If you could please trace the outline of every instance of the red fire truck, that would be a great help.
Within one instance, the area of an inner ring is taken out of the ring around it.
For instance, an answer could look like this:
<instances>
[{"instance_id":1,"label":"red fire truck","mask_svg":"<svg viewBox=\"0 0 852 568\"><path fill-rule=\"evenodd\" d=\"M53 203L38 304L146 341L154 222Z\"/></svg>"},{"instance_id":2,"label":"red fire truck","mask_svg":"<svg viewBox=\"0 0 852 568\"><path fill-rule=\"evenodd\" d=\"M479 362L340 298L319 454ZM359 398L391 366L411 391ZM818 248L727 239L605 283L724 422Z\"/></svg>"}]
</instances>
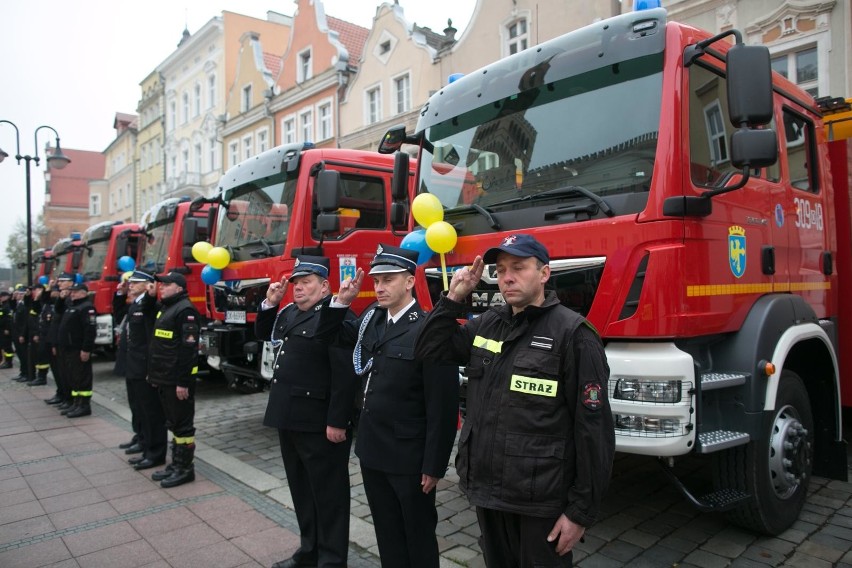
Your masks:
<instances>
[{"instance_id":1,"label":"red fire truck","mask_svg":"<svg viewBox=\"0 0 852 568\"><path fill-rule=\"evenodd\" d=\"M173 271L183 274L187 281L188 293L190 299L203 316L207 311L205 293L205 286L200 278L201 264L194 260L191 253L191 247L195 242L208 240L209 206L206 205L191 211L189 198L171 198L158 203L142 216L141 224L145 237L141 243L138 259L138 268L152 274L163 274Z\"/></svg>"},{"instance_id":2,"label":"red fire truck","mask_svg":"<svg viewBox=\"0 0 852 568\"><path fill-rule=\"evenodd\" d=\"M211 367L222 371L230 387L240 392L259 392L271 380L273 353L269 343L255 339L253 325L259 305L264 299L270 282L292 272L296 254L320 255L330 257L332 289L336 289L340 280L355 274L356 267L367 267L379 243L398 244L407 231L409 187L390 183L395 161L391 157L363 151L313 148L311 144L276 147L230 168L221 179L219 196L214 200L219 208L213 243L230 251L231 263L223 271L222 280L209 288L209 315L213 321L202 334L201 346ZM355 310L359 311L375 299L373 290L364 290ZM288 292L285 303L293 296Z\"/></svg>"},{"instance_id":3,"label":"red fire truck","mask_svg":"<svg viewBox=\"0 0 852 568\"><path fill-rule=\"evenodd\" d=\"M118 260L125 255L136 259L144 234L138 224L107 221L89 227L82 235L82 264L80 271L87 286L97 313L97 326L96 345L110 348L114 347L115 339L114 326L120 323L113 320L113 301L122 271L118 268Z\"/></svg>"},{"instance_id":4,"label":"red fire truck","mask_svg":"<svg viewBox=\"0 0 852 568\"><path fill-rule=\"evenodd\" d=\"M33 261L33 275L34 281L40 281L43 276L49 278L53 269L54 261L53 252L51 249L39 248L33 252L32 263Z\"/></svg>"},{"instance_id":5,"label":"red fire truck","mask_svg":"<svg viewBox=\"0 0 852 568\"><path fill-rule=\"evenodd\" d=\"M705 510L727 511L733 521L762 533L777 534L791 525L801 511L812 474L846 479L846 448L841 429L841 382L849 394L849 363L838 356L852 352L852 338L841 322L841 290L849 290L850 241L848 180L829 171L830 155L820 111L811 96L771 70L768 49L745 45L735 29L716 35L667 20L663 8L609 18L506 58L447 85L427 101L413 135L397 127L386 134L381 151L392 152L406 142L420 145L416 188L437 195L460 238L447 257L449 268L469 265L477 255L517 232L533 233L551 252L550 284L565 305L588 317L604 339L611 374L608 386L619 451L654 457L691 502ZM700 496L673 473L676 458L690 454L709 461L716 490ZM490 265L470 300L470 317L504 301L497 288L495 266ZM427 269L432 301L442 287L438 268ZM466 422L460 435L463 439L477 426Z\"/></svg>"},{"instance_id":6,"label":"red fire truck","mask_svg":"<svg viewBox=\"0 0 852 568\"><path fill-rule=\"evenodd\" d=\"M81 233L75 232L68 237L60 239L55 243L51 250L53 258L50 275L50 279L55 281L61 273L66 272L73 275L77 273L81 266L82 258L82 248Z\"/></svg>"}]
</instances>

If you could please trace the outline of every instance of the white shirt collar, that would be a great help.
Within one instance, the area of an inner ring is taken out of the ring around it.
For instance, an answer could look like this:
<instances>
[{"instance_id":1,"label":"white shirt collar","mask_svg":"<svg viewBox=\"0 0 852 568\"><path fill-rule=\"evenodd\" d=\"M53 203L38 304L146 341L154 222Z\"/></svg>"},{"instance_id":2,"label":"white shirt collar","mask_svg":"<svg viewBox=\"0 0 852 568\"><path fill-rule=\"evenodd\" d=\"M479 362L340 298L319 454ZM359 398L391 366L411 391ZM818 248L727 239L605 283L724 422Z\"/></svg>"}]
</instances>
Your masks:
<instances>
[{"instance_id":1,"label":"white shirt collar","mask_svg":"<svg viewBox=\"0 0 852 568\"><path fill-rule=\"evenodd\" d=\"M415 299L412 299L411 302L401 309L392 317L388 311L387 318L387 322L388 326L391 322L395 323L413 306L416 301Z\"/></svg>"}]
</instances>

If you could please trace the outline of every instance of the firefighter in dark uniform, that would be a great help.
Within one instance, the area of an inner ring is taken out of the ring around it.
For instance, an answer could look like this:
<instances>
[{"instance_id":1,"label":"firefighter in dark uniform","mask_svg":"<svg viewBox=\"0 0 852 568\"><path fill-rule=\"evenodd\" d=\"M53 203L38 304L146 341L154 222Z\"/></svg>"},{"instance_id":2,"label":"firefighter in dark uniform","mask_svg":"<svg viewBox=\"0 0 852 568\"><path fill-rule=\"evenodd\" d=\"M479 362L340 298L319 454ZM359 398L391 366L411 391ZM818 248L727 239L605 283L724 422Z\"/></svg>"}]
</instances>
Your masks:
<instances>
[{"instance_id":1,"label":"firefighter in dark uniform","mask_svg":"<svg viewBox=\"0 0 852 568\"><path fill-rule=\"evenodd\" d=\"M74 418L91 415L91 399L93 392L93 375L91 354L95 345L96 329L96 311L88 295L89 290L86 284L80 283L71 286L68 290L69 303L59 303L56 310L61 313L58 337L62 371L71 389L72 406L61 412L69 418Z\"/></svg>"},{"instance_id":2,"label":"firefighter in dark uniform","mask_svg":"<svg viewBox=\"0 0 852 568\"><path fill-rule=\"evenodd\" d=\"M39 386L47 384L47 375L50 368L50 358L47 337L50 323L52 319L53 309L49 297L45 293L44 285L40 283L32 287L32 296L30 301L29 318L31 351L34 361L33 365L35 373L34 378L26 384L30 386Z\"/></svg>"},{"instance_id":3,"label":"firefighter in dark uniform","mask_svg":"<svg viewBox=\"0 0 852 568\"><path fill-rule=\"evenodd\" d=\"M59 329L64 309L71 301L69 297L70 289L74 282L73 274L62 272L57 279L56 286L59 295L53 300L54 314L51 327L49 331L48 341L52 346L55 364L53 371L57 386L57 390L54 397L45 401L49 404L57 404L56 408L62 412L67 413L73 405L74 401L71 395L71 385L64 366L63 348L59 339Z\"/></svg>"},{"instance_id":4,"label":"firefighter in dark uniform","mask_svg":"<svg viewBox=\"0 0 852 568\"><path fill-rule=\"evenodd\" d=\"M141 456L129 460L134 469L141 470L151 468L165 463L167 451L167 438L166 419L157 389L151 384L147 382L149 346L154 333L154 325L157 314L156 297L156 287L153 276L145 272L136 270L128 279L129 295L132 303L128 304L125 322L126 328L126 340L121 344L125 352L125 368L128 397L134 400L133 418L138 420L140 431L140 439L143 452Z\"/></svg>"},{"instance_id":5,"label":"firefighter in dark uniform","mask_svg":"<svg viewBox=\"0 0 852 568\"><path fill-rule=\"evenodd\" d=\"M51 284L49 288L49 296L43 300L44 305L40 322L40 332L43 336L47 351L50 370L56 384L56 391L53 397L45 400L45 404L54 405L61 404L71 396L60 374L60 365L57 354L57 348L59 324L61 319L56 310L57 303L65 301L60 296L60 289L58 284Z\"/></svg>"},{"instance_id":6,"label":"firefighter in dark uniform","mask_svg":"<svg viewBox=\"0 0 852 568\"><path fill-rule=\"evenodd\" d=\"M14 309L11 302L11 293L7 290L0 290L0 351L0 355L2 355L2 362L0 362L0 369L9 369L13 367L13 362L14 356L13 345L12 328Z\"/></svg>"},{"instance_id":7,"label":"firefighter in dark uniform","mask_svg":"<svg viewBox=\"0 0 852 568\"><path fill-rule=\"evenodd\" d=\"M19 382L25 382L29 380L30 376L30 370L28 358L28 334L27 330L28 316L28 306L24 296L30 295L30 290L25 289L24 285L17 285L13 294L14 309L12 335L20 366L19 373L13 380Z\"/></svg>"},{"instance_id":8,"label":"firefighter in dark uniform","mask_svg":"<svg viewBox=\"0 0 852 568\"><path fill-rule=\"evenodd\" d=\"M194 407L195 384L198 368L198 342L200 327L200 315L188 297L184 275L174 272L155 277L160 283L161 302L154 326L154 330L149 350L148 381L159 388L159 396L164 412L168 429L172 431L174 443L171 468L155 472L152 478L160 481L161 487L173 487L195 480L193 460L195 448Z\"/></svg>"},{"instance_id":9,"label":"firefighter in dark uniform","mask_svg":"<svg viewBox=\"0 0 852 568\"><path fill-rule=\"evenodd\" d=\"M380 245L370 266L378 307L368 310L356 322L343 321L345 309L357 298L365 272L357 268L355 278L345 280L328 308L322 309L320 337L336 337L342 344L353 347L353 365L363 381L363 396L355 450L360 460L365 490L374 523L382 566L386 568L410 567L438 568L439 552L436 536L437 512L435 507L436 483L445 475L456 432L458 419L458 366L414 360L414 343L424 319L424 312L413 296L417 252L395 247Z\"/></svg>"},{"instance_id":10,"label":"firefighter in dark uniform","mask_svg":"<svg viewBox=\"0 0 852 568\"><path fill-rule=\"evenodd\" d=\"M330 300L329 261L326 257L298 256L288 286L293 289L294 302L280 310L276 309L287 291L288 278L270 285L255 324L256 337L273 343L277 350L264 425L278 429L281 452L300 530L301 546L292 557L274 564L273 568L301 566L346 567L348 558L350 501L348 464L351 444L351 421L358 382L351 365L351 353L318 340L316 334L321 309ZM344 309L349 320L355 320L354 314Z\"/></svg>"},{"instance_id":11,"label":"firefighter in dark uniform","mask_svg":"<svg viewBox=\"0 0 852 568\"><path fill-rule=\"evenodd\" d=\"M131 424L133 435L130 441L118 444L119 449L125 450L125 454L140 454L144 452L141 421L142 412L139 408L135 395L135 390L126 373L127 345L127 320L128 302L132 301L129 294L130 286L128 279L132 272L122 276L113 298L112 307L113 321L118 323L116 330L116 355L113 374L125 377L125 385L127 394L128 406L131 412ZM131 465L143 460L145 456L137 456L128 460ZM144 294L145 290L143 286L140 292ZM147 357L147 344L144 353ZM153 283L153 276L149 276ZM147 378L143 376L143 381Z\"/></svg>"},{"instance_id":12,"label":"firefighter in dark uniform","mask_svg":"<svg viewBox=\"0 0 852 568\"><path fill-rule=\"evenodd\" d=\"M488 568L572 566L572 548L594 522L611 473L614 450L614 426L607 396L608 367L602 343L593 327L581 316L560 304L555 292L544 290L550 275L549 252L531 235L515 234L473 261L473 265L455 272L448 290L428 317L417 342L416 357L422 360L444 360L468 365L467 415L459 438L456 464L461 487L476 510L482 536L480 542ZM470 310L465 300L479 282L486 263L495 264L498 287L507 303L461 325L456 321Z\"/></svg>"}]
</instances>

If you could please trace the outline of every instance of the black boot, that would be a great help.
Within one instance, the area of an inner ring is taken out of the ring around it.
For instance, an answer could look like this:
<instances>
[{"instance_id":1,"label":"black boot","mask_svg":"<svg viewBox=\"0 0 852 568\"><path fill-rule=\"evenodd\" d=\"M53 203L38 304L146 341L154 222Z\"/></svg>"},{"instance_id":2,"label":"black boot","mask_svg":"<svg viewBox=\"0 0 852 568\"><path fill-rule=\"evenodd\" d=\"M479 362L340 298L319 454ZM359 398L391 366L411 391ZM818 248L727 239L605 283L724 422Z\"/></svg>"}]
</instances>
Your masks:
<instances>
[{"instance_id":1,"label":"black boot","mask_svg":"<svg viewBox=\"0 0 852 568\"><path fill-rule=\"evenodd\" d=\"M71 399L65 402L58 406L60 410L60 414L65 415L76 409L79 404L79 397L73 396L72 395Z\"/></svg>"},{"instance_id":2,"label":"black boot","mask_svg":"<svg viewBox=\"0 0 852 568\"><path fill-rule=\"evenodd\" d=\"M39 386L46 385L47 381L46 376L37 376L32 380L25 383L29 386Z\"/></svg>"},{"instance_id":3,"label":"black boot","mask_svg":"<svg viewBox=\"0 0 852 568\"><path fill-rule=\"evenodd\" d=\"M2 364L0 364L0 369L8 369L13 368L13 366L11 358L8 358L4 357L4 360Z\"/></svg>"},{"instance_id":4,"label":"black boot","mask_svg":"<svg viewBox=\"0 0 852 568\"><path fill-rule=\"evenodd\" d=\"M161 487L166 488L175 487L195 480L193 460L195 444L176 444L173 457L172 466L175 468L171 475L160 482Z\"/></svg>"},{"instance_id":5,"label":"black boot","mask_svg":"<svg viewBox=\"0 0 852 568\"><path fill-rule=\"evenodd\" d=\"M56 405L60 404L64 402L64 398L58 393L56 393L52 398L48 399L45 400L45 403L49 405Z\"/></svg>"},{"instance_id":6,"label":"black boot","mask_svg":"<svg viewBox=\"0 0 852 568\"><path fill-rule=\"evenodd\" d=\"M175 470L174 463L175 453L175 449L177 445L173 439L171 442L171 448L172 462L167 465L164 470L155 471L152 475L152 480L157 481L161 481L171 476Z\"/></svg>"},{"instance_id":7,"label":"black boot","mask_svg":"<svg viewBox=\"0 0 852 568\"><path fill-rule=\"evenodd\" d=\"M79 417L88 416L92 414L90 402L90 397L79 397L80 401L78 406L74 409L68 412L66 415L67 418L75 418Z\"/></svg>"}]
</instances>

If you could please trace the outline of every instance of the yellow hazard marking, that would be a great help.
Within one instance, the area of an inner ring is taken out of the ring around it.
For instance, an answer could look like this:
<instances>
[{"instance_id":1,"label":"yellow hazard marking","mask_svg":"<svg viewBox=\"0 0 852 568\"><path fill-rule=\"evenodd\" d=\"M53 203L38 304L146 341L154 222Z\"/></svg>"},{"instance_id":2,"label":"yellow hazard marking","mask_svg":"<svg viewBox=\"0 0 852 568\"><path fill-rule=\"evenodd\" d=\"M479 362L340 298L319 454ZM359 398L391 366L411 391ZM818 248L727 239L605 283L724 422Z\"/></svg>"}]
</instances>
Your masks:
<instances>
[{"instance_id":1,"label":"yellow hazard marking","mask_svg":"<svg viewBox=\"0 0 852 568\"><path fill-rule=\"evenodd\" d=\"M692 285L687 287L687 297L693 297L750 294L761 294L775 292L793 292L831 289L831 282L825 281L823 282L792 282L768 283Z\"/></svg>"},{"instance_id":2,"label":"yellow hazard marking","mask_svg":"<svg viewBox=\"0 0 852 568\"><path fill-rule=\"evenodd\" d=\"M481 336L475 336L473 342L473 346L483 348L494 353L500 353L502 349L502 341L499 341L485 338Z\"/></svg>"},{"instance_id":3,"label":"yellow hazard marking","mask_svg":"<svg viewBox=\"0 0 852 568\"><path fill-rule=\"evenodd\" d=\"M206 297L204 296L191 296L190 295L189 300L194 303L198 303L206 301Z\"/></svg>"},{"instance_id":4,"label":"yellow hazard marking","mask_svg":"<svg viewBox=\"0 0 852 568\"><path fill-rule=\"evenodd\" d=\"M169 330L155 329L155 337L158 337L167 339L171 339L173 338L173 334L174 332Z\"/></svg>"},{"instance_id":5,"label":"yellow hazard marking","mask_svg":"<svg viewBox=\"0 0 852 568\"><path fill-rule=\"evenodd\" d=\"M558 386L558 382L554 380L536 378L519 375L512 375L511 379L510 390L539 396L556 397Z\"/></svg>"},{"instance_id":6,"label":"yellow hazard marking","mask_svg":"<svg viewBox=\"0 0 852 568\"><path fill-rule=\"evenodd\" d=\"M198 367L196 366L194 366L191 371L191 375L192 373L193 375L198 373Z\"/></svg>"},{"instance_id":7,"label":"yellow hazard marking","mask_svg":"<svg viewBox=\"0 0 852 568\"><path fill-rule=\"evenodd\" d=\"M174 440L176 444L184 445L186 444L190 444L194 443L194 436L186 437L182 437L174 436Z\"/></svg>"}]
</instances>

